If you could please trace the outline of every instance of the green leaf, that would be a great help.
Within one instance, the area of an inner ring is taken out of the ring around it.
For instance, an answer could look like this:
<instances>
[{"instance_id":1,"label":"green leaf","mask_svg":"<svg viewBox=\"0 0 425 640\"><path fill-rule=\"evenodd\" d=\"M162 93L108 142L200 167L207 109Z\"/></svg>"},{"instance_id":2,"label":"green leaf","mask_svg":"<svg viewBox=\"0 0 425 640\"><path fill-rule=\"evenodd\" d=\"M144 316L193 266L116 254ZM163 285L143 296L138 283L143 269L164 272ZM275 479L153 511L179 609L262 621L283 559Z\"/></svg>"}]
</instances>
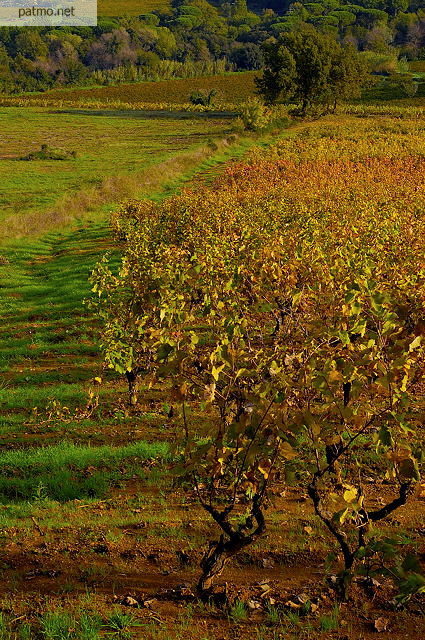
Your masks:
<instances>
[{"instance_id":1,"label":"green leaf","mask_svg":"<svg viewBox=\"0 0 425 640\"><path fill-rule=\"evenodd\" d=\"M346 346L350 344L350 339L349 335L347 331L339 331L338 333L338 337L339 337L343 345Z\"/></svg>"},{"instance_id":2,"label":"green leaf","mask_svg":"<svg viewBox=\"0 0 425 640\"><path fill-rule=\"evenodd\" d=\"M165 360L168 356L173 350L174 347L167 343L162 343L159 347L157 352L157 356L159 361Z\"/></svg>"},{"instance_id":3,"label":"green leaf","mask_svg":"<svg viewBox=\"0 0 425 640\"><path fill-rule=\"evenodd\" d=\"M392 439L391 434L389 430L388 425L384 424L385 425L382 425L379 431L378 438L380 443L385 446L390 447L392 444Z\"/></svg>"}]
</instances>

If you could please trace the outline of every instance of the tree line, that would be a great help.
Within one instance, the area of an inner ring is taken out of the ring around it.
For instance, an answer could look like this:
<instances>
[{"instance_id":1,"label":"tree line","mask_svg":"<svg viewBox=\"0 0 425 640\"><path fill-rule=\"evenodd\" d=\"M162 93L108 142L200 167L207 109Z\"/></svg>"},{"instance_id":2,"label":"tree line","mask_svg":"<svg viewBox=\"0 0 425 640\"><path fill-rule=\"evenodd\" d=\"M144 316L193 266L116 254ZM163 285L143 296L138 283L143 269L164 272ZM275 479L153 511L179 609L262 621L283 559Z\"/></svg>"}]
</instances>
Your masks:
<instances>
[{"instance_id":1,"label":"tree line","mask_svg":"<svg viewBox=\"0 0 425 640\"><path fill-rule=\"evenodd\" d=\"M360 0L355 4L342 0L324 0L317 2L276 3L272 0L249 3L245 0L210 4L207 0L173 0L168 12L155 12L137 17L101 18L97 27L26 28L0 27L0 90L7 93L42 90L56 86L102 84L158 79L166 77L186 77L214 71L214 65L219 61L221 71L262 69L267 56L267 43L280 36L309 26L343 44L368 53L372 70L390 72L396 70L398 58L425 59L425 11L418 0Z\"/></svg>"}]
</instances>

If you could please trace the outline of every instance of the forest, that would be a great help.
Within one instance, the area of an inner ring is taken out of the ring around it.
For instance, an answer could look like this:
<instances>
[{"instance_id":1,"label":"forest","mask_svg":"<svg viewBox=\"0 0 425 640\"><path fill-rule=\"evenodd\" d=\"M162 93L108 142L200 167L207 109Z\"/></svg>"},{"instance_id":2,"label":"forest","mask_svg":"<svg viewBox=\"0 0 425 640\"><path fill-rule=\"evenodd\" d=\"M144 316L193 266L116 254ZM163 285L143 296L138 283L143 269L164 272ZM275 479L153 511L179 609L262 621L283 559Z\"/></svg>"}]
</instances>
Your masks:
<instances>
[{"instance_id":1,"label":"forest","mask_svg":"<svg viewBox=\"0 0 425 640\"><path fill-rule=\"evenodd\" d=\"M354 47L363 53L372 72L392 74L397 73L402 62L425 59L425 10L420 1L396 0L361 0L356 4L338 0L326 0L322 2L268 3L247 3L243 0L210 3L205 0L173 1L170 6L145 14L114 17L101 16L97 27L25 28L0 27L0 90L5 93L18 93L24 91L43 91L53 87L102 85L214 74L231 71L260 69L264 63L262 45L280 34L309 25L338 39L343 45Z\"/></svg>"}]
</instances>

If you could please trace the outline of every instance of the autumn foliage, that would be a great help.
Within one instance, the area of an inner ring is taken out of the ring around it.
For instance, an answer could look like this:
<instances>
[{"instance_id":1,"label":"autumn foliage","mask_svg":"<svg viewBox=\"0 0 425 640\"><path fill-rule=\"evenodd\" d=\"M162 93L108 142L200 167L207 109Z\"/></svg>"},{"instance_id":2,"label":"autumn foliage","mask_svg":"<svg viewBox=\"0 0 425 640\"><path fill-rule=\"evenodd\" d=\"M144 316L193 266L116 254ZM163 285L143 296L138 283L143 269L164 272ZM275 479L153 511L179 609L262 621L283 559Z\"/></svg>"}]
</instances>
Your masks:
<instances>
[{"instance_id":1,"label":"autumn foliage","mask_svg":"<svg viewBox=\"0 0 425 640\"><path fill-rule=\"evenodd\" d=\"M405 503L420 476L423 405L423 346L425 289L424 212L425 206L425 159L420 151L424 125L414 122L352 120L348 123L312 124L266 151L257 149L243 162L233 164L211 189L189 191L158 204L132 201L113 219L117 235L123 242L123 259L118 273L113 273L105 257L91 277L98 311L103 320L103 345L108 365L132 378L130 391L134 400L138 383L170 388L183 435L175 451L181 462L174 471L189 482L203 506L222 531L203 557L199 592L211 595L214 580L230 557L257 539L264 531L269 486L277 477L293 476L309 494L317 514L337 544L344 563L335 588L343 598L354 570L372 572L386 569L375 524ZM394 496L378 508L368 493L366 454L373 450L379 462L372 472L388 480ZM410 570L406 599L425 587L418 568L411 563L391 572L405 583Z\"/></svg>"}]
</instances>

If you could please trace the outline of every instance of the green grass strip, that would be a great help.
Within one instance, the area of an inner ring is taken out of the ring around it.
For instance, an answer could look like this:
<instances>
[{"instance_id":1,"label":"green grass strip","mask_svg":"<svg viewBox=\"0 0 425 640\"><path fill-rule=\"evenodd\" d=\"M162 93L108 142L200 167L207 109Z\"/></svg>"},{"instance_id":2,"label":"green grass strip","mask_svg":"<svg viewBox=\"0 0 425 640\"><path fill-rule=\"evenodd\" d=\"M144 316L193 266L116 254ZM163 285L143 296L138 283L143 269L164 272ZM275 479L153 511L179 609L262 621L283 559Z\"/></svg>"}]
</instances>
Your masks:
<instances>
[{"instance_id":1,"label":"green grass strip","mask_svg":"<svg viewBox=\"0 0 425 640\"><path fill-rule=\"evenodd\" d=\"M143 463L154 459L169 460L170 456L168 444L162 442L148 443L143 440L120 447L101 446L97 447L82 446L67 442L63 442L52 446L30 448L0 453L0 502L4 504L43 499L49 499L61 502L85 498L96 498L104 495L113 486L119 486L126 478L128 474L133 475ZM128 473L120 467L124 463Z\"/></svg>"}]
</instances>

